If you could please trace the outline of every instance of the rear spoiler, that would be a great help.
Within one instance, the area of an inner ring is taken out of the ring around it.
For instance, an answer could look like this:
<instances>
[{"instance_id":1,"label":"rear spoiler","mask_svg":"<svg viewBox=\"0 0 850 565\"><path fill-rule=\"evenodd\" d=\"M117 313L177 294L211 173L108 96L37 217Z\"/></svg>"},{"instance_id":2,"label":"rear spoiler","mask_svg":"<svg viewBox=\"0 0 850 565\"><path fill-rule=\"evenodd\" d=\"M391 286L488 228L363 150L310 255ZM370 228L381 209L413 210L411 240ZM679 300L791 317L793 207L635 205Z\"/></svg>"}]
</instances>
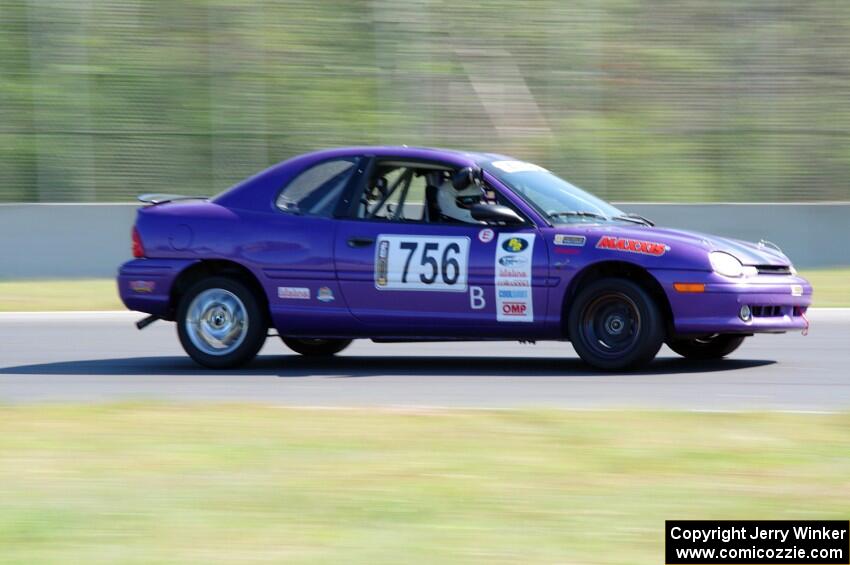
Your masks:
<instances>
[{"instance_id":1,"label":"rear spoiler","mask_svg":"<svg viewBox=\"0 0 850 565\"><path fill-rule=\"evenodd\" d=\"M172 194L151 193L149 194L143 194L138 196L137 199L141 203L154 205L181 200L205 200L209 198L208 196L192 196Z\"/></svg>"}]
</instances>

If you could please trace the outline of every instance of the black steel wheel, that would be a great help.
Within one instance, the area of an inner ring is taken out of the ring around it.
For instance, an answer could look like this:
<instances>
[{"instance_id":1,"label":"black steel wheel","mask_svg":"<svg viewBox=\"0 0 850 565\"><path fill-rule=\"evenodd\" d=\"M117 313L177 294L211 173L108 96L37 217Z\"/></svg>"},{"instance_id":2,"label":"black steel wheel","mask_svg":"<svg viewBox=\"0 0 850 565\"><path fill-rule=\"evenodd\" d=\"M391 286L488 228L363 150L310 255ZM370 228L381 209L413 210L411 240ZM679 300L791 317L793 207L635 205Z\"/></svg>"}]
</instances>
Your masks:
<instances>
[{"instance_id":1,"label":"black steel wheel","mask_svg":"<svg viewBox=\"0 0 850 565\"><path fill-rule=\"evenodd\" d=\"M663 343L665 334L665 324L659 308L648 292L639 285L626 279L606 278L594 282L579 292L570 310L568 321L569 336L576 351L583 360L594 367L605 370L621 370L634 369L646 364L654 358Z\"/></svg>"}]
</instances>

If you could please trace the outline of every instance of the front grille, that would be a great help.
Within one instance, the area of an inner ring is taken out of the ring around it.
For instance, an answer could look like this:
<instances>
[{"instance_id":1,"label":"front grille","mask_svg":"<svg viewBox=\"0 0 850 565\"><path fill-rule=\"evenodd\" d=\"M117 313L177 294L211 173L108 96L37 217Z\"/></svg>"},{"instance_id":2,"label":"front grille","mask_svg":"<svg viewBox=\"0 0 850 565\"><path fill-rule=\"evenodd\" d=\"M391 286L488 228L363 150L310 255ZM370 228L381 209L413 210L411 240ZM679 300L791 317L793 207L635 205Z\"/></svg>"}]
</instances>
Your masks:
<instances>
[{"instance_id":1,"label":"front grille","mask_svg":"<svg viewBox=\"0 0 850 565\"><path fill-rule=\"evenodd\" d=\"M791 268L788 266L762 265L756 265L756 267L758 274L775 275L791 275Z\"/></svg>"},{"instance_id":2,"label":"front grille","mask_svg":"<svg viewBox=\"0 0 850 565\"><path fill-rule=\"evenodd\" d=\"M783 314L782 310L782 306L776 305L758 305L756 306L752 306L750 307L753 317L781 317Z\"/></svg>"}]
</instances>

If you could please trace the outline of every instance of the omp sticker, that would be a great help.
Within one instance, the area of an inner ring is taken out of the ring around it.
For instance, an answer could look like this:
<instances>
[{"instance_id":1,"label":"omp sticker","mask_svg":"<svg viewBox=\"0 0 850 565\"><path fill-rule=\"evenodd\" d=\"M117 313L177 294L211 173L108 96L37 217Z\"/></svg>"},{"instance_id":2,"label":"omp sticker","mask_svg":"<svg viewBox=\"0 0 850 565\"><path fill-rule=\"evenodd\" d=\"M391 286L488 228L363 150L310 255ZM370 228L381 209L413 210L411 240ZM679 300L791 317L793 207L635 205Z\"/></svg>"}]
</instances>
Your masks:
<instances>
[{"instance_id":1,"label":"omp sticker","mask_svg":"<svg viewBox=\"0 0 850 565\"><path fill-rule=\"evenodd\" d=\"M478 239L483 243L488 243L493 240L495 235L493 230L489 228L485 228L480 230L478 235Z\"/></svg>"},{"instance_id":2,"label":"omp sticker","mask_svg":"<svg viewBox=\"0 0 850 565\"><path fill-rule=\"evenodd\" d=\"M521 161L509 160L504 160L502 161L495 161L491 163L491 165L507 173L530 172L544 172L547 170L535 164Z\"/></svg>"},{"instance_id":3,"label":"omp sticker","mask_svg":"<svg viewBox=\"0 0 850 565\"><path fill-rule=\"evenodd\" d=\"M562 246L583 247L586 242L586 237L579 235L557 234L554 237L554 244L557 246Z\"/></svg>"},{"instance_id":4,"label":"omp sticker","mask_svg":"<svg viewBox=\"0 0 850 565\"><path fill-rule=\"evenodd\" d=\"M311 296L310 289L303 287L278 287L278 298L285 299L310 300Z\"/></svg>"},{"instance_id":5,"label":"omp sticker","mask_svg":"<svg viewBox=\"0 0 850 565\"><path fill-rule=\"evenodd\" d=\"M324 302L331 302L335 300L333 292L329 287L320 287L317 292L317 300Z\"/></svg>"},{"instance_id":6,"label":"omp sticker","mask_svg":"<svg viewBox=\"0 0 850 565\"><path fill-rule=\"evenodd\" d=\"M603 236L597 243L596 247L600 249L604 249L629 252L654 256L661 256L670 248L662 243L609 236Z\"/></svg>"},{"instance_id":7,"label":"omp sticker","mask_svg":"<svg viewBox=\"0 0 850 565\"><path fill-rule=\"evenodd\" d=\"M468 262L470 240L466 237L400 235L379 235L376 253L375 268L375 286L380 290L401 290L455 292L467 292Z\"/></svg>"},{"instance_id":8,"label":"omp sticker","mask_svg":"<svg viewBox=\"0 0 850 565\"><path fill-rule=\"evenodd\" d=\"M533 310L532 295L530 290L532 273L532 257L535 234L500 234L498 239L495 257L495 281L497 321L504 322L533 322Z\"/></svg>"}]
</instances>

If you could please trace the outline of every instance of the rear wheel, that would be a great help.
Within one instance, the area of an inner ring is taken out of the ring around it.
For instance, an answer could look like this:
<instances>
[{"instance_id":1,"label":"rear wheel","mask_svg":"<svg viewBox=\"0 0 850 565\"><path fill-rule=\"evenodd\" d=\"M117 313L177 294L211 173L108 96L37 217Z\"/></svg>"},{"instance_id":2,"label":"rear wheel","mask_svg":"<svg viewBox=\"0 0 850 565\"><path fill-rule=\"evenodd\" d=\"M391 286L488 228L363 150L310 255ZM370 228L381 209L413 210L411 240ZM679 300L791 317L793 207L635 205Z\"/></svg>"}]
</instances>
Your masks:
<instances>
[{"instance_id":1,"label":"rear wheel","mask_svg":"<svg viewBox=\"0 0 850 565\"><path fill-rule=\"evenodd\" d=\"M672 350L682 356L689 359L702 360L718 359L730 354L738 348L743 342L746 336L730 334L715 334L713 335L699 338L687 339L670 339L667 343Z\"/></svg>"},{"instance_id":2,"label":"rear wheel","mask_svg":"<svg viewBox=\"0 0 850 565\"><path fill-rule=\"evenodd\" d=\"M583 360L594 367L605 370L621 370L634 369L646 364L653 359L664 341L665 325L661 312L651 296L639 285L628 280L615 278L605 278L592 283L578 294L570 310L568 321L569 336L576 351Z\"/></svg>"},{"instance_id":3,"label":"rear wheel","mask_svg":"<svg viewBox=\"0 0 850 565\"><path fill-rule=\"evenodd\" d=\"M210 277L195 284L182 296L178 305L177 318L178 335L184 349L191 358L201 365L212 368L230 368L240 366L254 358L264 343L267 332L265 320L257 299L251 291L239 281L225 277Z\"/></svg>"},{"instance_id":4,"label":"rear wheel","mask_svg":"<svg viewBox=\"0 0 850 565\"><path fill-rule=\"evenodd\" d=\"M352 340L340 339L323 339L317 338L313 339L305 338L290 338L281 336L281 338L285 345L294 351L305 356L332 356L342 351L350 345Z\"/></svg>"}]
</instances>

